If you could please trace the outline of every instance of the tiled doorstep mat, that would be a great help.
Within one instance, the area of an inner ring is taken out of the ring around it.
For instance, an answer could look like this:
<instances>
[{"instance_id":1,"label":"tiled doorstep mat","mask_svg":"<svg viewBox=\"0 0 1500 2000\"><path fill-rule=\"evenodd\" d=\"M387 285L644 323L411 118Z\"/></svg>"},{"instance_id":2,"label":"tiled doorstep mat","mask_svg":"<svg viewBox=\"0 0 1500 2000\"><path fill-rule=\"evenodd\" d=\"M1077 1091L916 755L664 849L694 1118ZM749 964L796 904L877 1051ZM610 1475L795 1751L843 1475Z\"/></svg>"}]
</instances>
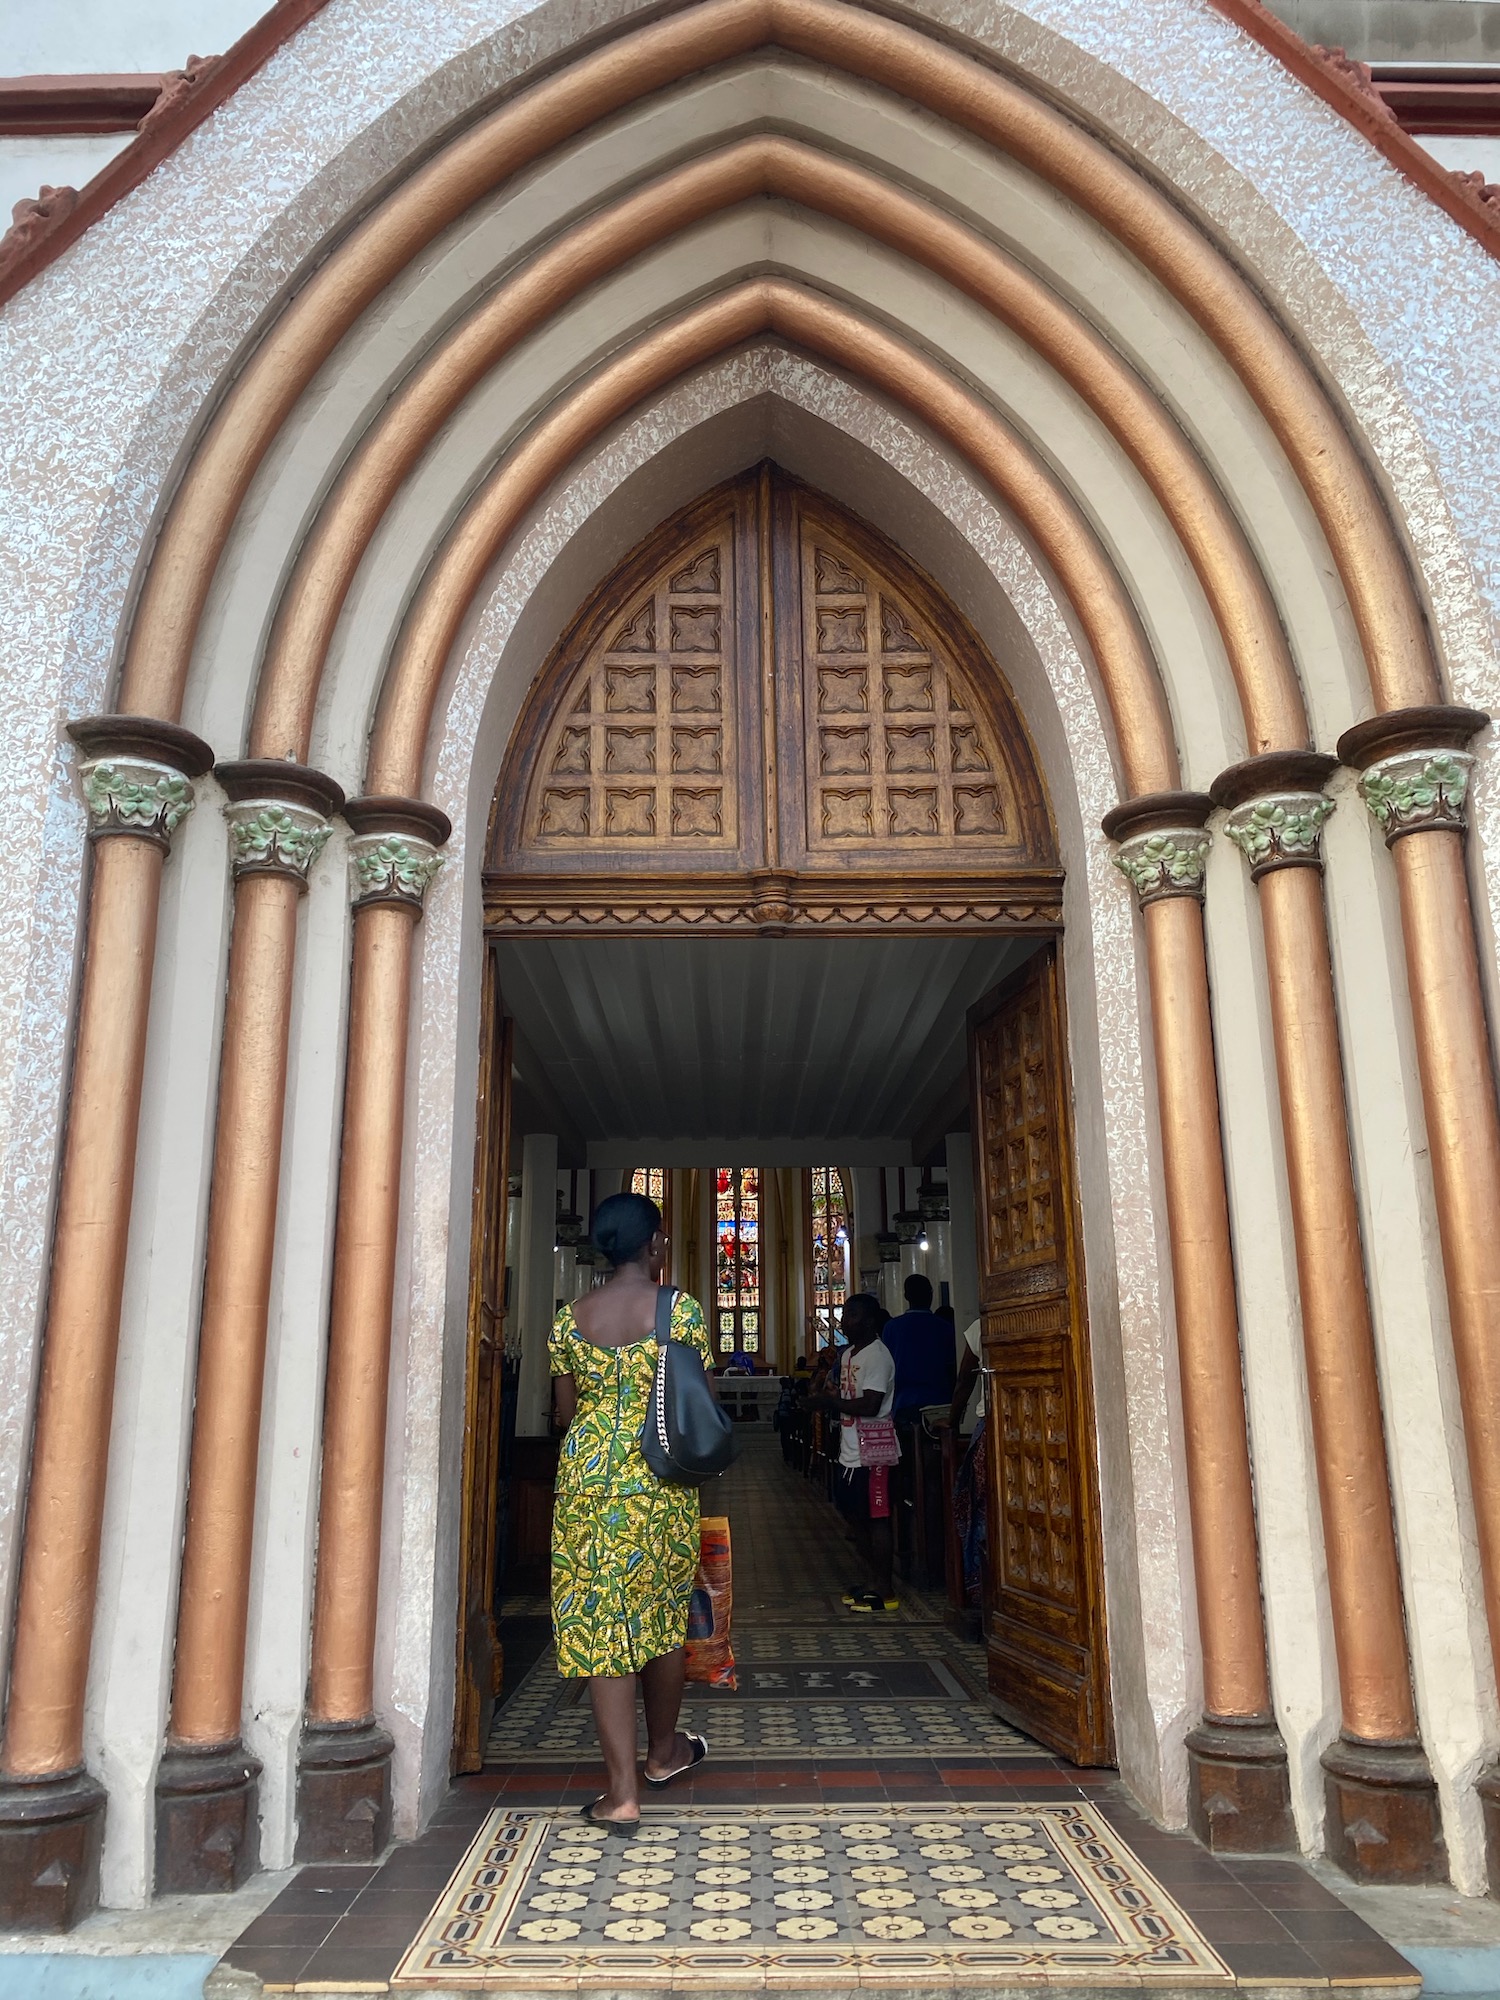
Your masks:
<instances>
[{"instance_id":1,"label":"tiled doorstep mat","mask_svg":"<svg viewBox=\"0 0 1500 2000\"><path fill-rule=\"evenodd\" d=\"M690 1688L682 1709L682 1728L708 1736L714 1757L773 1756L794 1762L856 1757L876 1762L947 1755L1045 1759L1048 1754L979 1702L962 1698L964 1692L939 1660L929 1669L931 1698L856 1699L850 1675L829 1670L830 1692L842 1690L844 1699L825 1698L760 1684L761 1669L744 1669L745 1697ZM485 1753L490 1765L553 1762L595 1749L593 1718L579 1682L560 1681L548 1656L497 1713ZM770 1677L791 1680L773 1668Z\"/></svg>"},{"instance_id":2,"label":"tiled doorstep mat","mask_svg":"<svg viewBox=\"0 0 1500 2000\"><path fill-rule=\"evenodd\" d=\"M932 1623L891 1626L859 1618L845 1612L842 1617L819 1622L811 1611L803 1622L788 1628L742 1617L733 1626L733 1644L737 1660L766 1664L778 1662L874 1662L952 1658L984 1665L984 1649L941 1626Z\"/></svg>"},{"instance_id":3,"label":"tiled doorstep mat","mask_svg":"<svg viewBox=\"0 0 1500 2000\"><path fill-rule=\"evenodd\" d=\"M848 1808L751 1806L647 1811L637 1836L625 1842L572 1817L510 1809L492 1811L392 1980L391 1987L586 1984L761 1983L997 1984L1007 1976L1062 1985L1234 1984L1227 1966L1103 1816L1093 1806L1072 1802L962 1808L886 1805L876 1812Z\"/></svg>"}]
</instances>

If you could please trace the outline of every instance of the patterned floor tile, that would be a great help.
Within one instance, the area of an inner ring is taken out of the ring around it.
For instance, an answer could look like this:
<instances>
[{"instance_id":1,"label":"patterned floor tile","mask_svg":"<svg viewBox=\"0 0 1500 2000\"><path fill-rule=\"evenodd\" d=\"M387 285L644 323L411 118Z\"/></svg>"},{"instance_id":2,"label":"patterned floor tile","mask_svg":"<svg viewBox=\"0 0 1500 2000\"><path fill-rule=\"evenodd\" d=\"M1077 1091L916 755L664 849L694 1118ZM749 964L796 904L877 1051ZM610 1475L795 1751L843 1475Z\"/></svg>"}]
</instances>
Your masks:
<instances>
[{"instance_id":1,"label":"patterned floor tile","mask_svg":"<svg viewBox=\"0 0 1500 2000\"><path fill-rule=\"evenodd\" d=\"M624 1984L679 1983L695 1972L732 1983L735 1974L780 1981L800 1968L833 1982L990 1983L1017 1976L1054 1983L1233 1983L1226 1964L1100 1813L1084 1803L1032 1803L959 1807L915 1803L844 1807L694 1807L648 1811L635 1838L623 1841L571 1818L509 1808L492 1812L421 1934L394 1973L393 1987L439 1984L452 1989L618 1975Z\"/></svg>"},{"instance_id":2,"label":"patterned floor tile","mask_svg":"<svg viewBox=\"0 0 1500 2000\"><path fill-rule=\"evenodd\" d=\"M947 1627L940 1598L902 1583L900 1614L856 1617L840 1601L853 1562L836 1515L814 1486L783 1467L776 1441L768 1436L747 1438L744 1455L704 1501L704 1513L727 1512L731 1525L734 1577L733 1643L740 1677L736 1693L690 1686L682 1726L708 1736L716 1761L771 1757L806 1763L841 1757L875 1763L949 1756L1037 1759L1044 1754L989 1709L985 1650ZM488 1766L523 1766L597 1754L582 1683L560 1681L550 1647L498 1708L485 1752ZM545 1600L511 1598L504 1607L507 1617L533 1616Z\"/></svg>"},{"instance_id":3,"label":"patterned floor tile","mask_svg":"<svg viewBox=\"0 0 1500 2000\"><path fill-rule=\"evenodd\" d=\"M569 1816L601 1790L602 1774L583 1684L560 1682L544 1645L546 1600L534 1600L506 1652L520 1670L501 1709L489 1768L457 1782L428 1830L376 1870L304 1870L228 1956L277 1991L385 1990L472 1993L482 1989L650 2000L683 1988L906 1989L936 1996L955 1985L1095 1994L1155 1987L1220 1990L1298 1972L1315 1986L1414 1996L1420 1978L1294 1863L1222 1865L1193 1842L1143 1822L1108 1773L1080 1772L1017 1738L985 1706L986 1653L948 1628L940 1601L901 1585L908 1616L890 1621L851 1616L837 1599L850 1558L836 1516L809 1484L783 1468L772 1440L752 1441L707 1511L729 1511L735 1540L737 1693L691 1688L686 1722L710 1735L714 1754L660 1805L653 1794L641 1834L624 1842ZM1331 1942L1295 1938L1287 1924L1313 1900L1342 1926ZM329 1930L306 1884L337 1875L349 1909Z\"/></svg>"},{"instance_id":4,"label":"patterned floor tile","mask_svg":"<svg viewBox=\"0 0 1500 2000\"><path fill-rule=\"evenodd\" d=\"M707 1736L715 1759L774 1756L792 1760L865 1759L877 1764L887 1760L952 1756L1040 1758L1046 1754L980 1702L964 1698L964 1688L938 1661L932 1666L902 1661L887 1669L747 1670L738 1694L690 1687L682 1709L682 1728ZM559 1681L549 1654L496 1715L485 1755L489 1766L552 1762L595 1754L596 1738L583 1683ZM860 1680L876 1683L884 1699L858 1699ZM891 1684L924 1691L903 1696L891 1693ZM808 1683L820 1679L828 1684L826 1693Z\"/></svg>"}]
</instances>

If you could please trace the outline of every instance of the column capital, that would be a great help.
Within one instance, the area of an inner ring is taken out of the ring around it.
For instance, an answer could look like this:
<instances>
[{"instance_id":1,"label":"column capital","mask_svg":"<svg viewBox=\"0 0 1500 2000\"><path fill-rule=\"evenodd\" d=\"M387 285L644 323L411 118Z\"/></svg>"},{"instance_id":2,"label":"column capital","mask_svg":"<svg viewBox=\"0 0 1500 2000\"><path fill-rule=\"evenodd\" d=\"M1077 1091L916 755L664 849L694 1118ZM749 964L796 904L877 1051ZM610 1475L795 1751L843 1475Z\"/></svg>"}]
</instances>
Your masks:
<instances>
[{"instance_id":1,"label":"column capital","mask_svg":"<svg viewBox=\"0 0 1500 2000\"><path fill-rule=\"evenodd\" d=\"M1277 869L1298 866L1322 868L1321 829L1336 807L1333 801L1318 793L1273 793L1236 808L1227 816L1223 831L1249 861L1252 882Z\"/></svg>"},{"instance_id":2,"label":"column capital","mask_svg":"<svg viewBox=\"0 0 1500 2000\"><path fill-rule=\"evenodd\" d=\"M1176 791L1138 796L1110 810L1101 824L1107 837L1118 843L1113 862L1134 888L1141 907L1171 897L1203 898L1205 861L1211 842L1203 829L1213 805L1207 794Z\"/></svg>"},{"instance_id":3,"label":"column capital","mask_svg":"<svg viewBox=\"0 0 1500 2000\"><path fill-rule=\"evenodd\" d=\"M1308 751L1267 752L1230 767L1215 780L1209 791L1214 805L1229 812L1223 832L1247 857L1253 882L1276 869L1293 866L1322 867L1321 831L1335 804L1323 796L1323 785L1339 763L1335 757Z\"/></svg>"},{"instance_id":4,"label":"column capital","mask_svg":"<svg viewBox=\"0 0 1500 2000\"><path fill-rule=\"evenodd\" d=\"M331 834L331 816L343 805L343 790L327 775L290 762L258 759L219 763L214 773L230 798L224 810L229 827L232 872L236 881L250 875L273 874L289 878L305 891L309 872Z\"/></svg>"},{"instance_id":5,"label":"column capital","mask_svg":"<svg viewBox=\"0 0 1500 2000\"><path fill-rule=\"evenodd\" d=\"M379 904L403 907L420 916L428 887L445 860L439 849L451 837L451 823L439 809L419 800L396 797L371 797L347 801L343 815L356 833L350 847L350 888L355 910Z\"/></svg>"},{"instance_id":6,"label":"column capital","mask_svg":"<svg viewBox=\"0 0 1500 2000\"><path fill-rule=\"evenodd\" d=\"M89 817L90 840L114 836L143 838L169 852L173 834L194 807L193 779L209 770L214 753L203 740L181 726L153 717L105 715L79 719L67 725L67 732L80 749L79 780Z\"/></svg>"},{"instance_id":7,"label":"column capital","mask_svg":"<svg viewBox=\"0 0 1500 2000\"><path fill-rule=\"evenodd\" d=\"M1354 726L1338 740L1340 760L1359 772L1359 791L1390 845L1403 836L1430 830L1462 831L1465 825L1468 786L1474 758L1464 746L1490 721L1484 712L1454 705L1435 705L1384 713Z\"/></svg>"}]
</instances>

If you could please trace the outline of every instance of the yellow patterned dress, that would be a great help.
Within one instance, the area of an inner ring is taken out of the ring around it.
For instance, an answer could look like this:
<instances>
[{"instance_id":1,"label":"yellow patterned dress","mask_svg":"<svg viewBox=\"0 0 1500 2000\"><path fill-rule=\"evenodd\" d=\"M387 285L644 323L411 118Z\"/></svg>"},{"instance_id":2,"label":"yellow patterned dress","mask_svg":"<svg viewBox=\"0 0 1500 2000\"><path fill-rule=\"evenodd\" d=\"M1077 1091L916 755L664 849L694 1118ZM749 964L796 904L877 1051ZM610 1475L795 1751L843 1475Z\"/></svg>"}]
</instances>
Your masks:
<instances>
[{"instance_id":1,"label":"yellow patterned dress","mask_svg":"<svg viewBox=\"0 0 1500 2000\"><path fill-rule=\"evenodd\" d=\"M590 1343L577 1330L571 1305L557 1313L549 1344L550 1373L575 1378L577 1410L562 1445L556 1487L552 1543L552 1604L558 1671L567 1678L629 1674L684 1643L690 1596L699 1558L699 1500L697 1488L664 1483L650 1471L638 1447L655 1375L657 1346L654 1334L616 1349ZM699 1350L708 1365L713 1357L701 1307L695 1299L679 1293L672 1314L672 1337Z\"/></svg>"}]
</instances>

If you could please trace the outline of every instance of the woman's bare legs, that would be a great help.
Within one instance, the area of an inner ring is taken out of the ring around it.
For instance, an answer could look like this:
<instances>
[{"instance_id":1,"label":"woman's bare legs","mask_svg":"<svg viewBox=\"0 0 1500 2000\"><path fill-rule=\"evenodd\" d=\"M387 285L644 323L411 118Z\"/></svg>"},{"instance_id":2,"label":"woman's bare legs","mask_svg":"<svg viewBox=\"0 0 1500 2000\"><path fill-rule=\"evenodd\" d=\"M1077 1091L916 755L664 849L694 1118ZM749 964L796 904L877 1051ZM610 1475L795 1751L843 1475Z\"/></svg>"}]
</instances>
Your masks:
<instances>
[{"instance_id":1,"label":"woman's bare legs","mask_svg":"<svg viewBox=\"0 0 1500 2000\"><path fill-rule=\"evenodd\" d=\"M639 1817L639 1795L636 1759L636 1675L609 1676L595 1675L589 1679L590 1698L608 1780L608 1790L591 1810L599 1820L633 1821Z\"/></svg>"},{"instance_id":2,"label":"woman's bare legs","mask_svg":"<svg viewBox=\"0 0 1500 2000\"><path fill-rule=\"evenodd\" d=\"M648 1748L645 1769L647 1777L658 1779L670 1775L684 1767L691 1760L691 1747L677 1727L685 1680L685 1652L679 1647L650 1661L642 1670L641 1679L648 1735Z\"/></svg>"}]
</instances>

